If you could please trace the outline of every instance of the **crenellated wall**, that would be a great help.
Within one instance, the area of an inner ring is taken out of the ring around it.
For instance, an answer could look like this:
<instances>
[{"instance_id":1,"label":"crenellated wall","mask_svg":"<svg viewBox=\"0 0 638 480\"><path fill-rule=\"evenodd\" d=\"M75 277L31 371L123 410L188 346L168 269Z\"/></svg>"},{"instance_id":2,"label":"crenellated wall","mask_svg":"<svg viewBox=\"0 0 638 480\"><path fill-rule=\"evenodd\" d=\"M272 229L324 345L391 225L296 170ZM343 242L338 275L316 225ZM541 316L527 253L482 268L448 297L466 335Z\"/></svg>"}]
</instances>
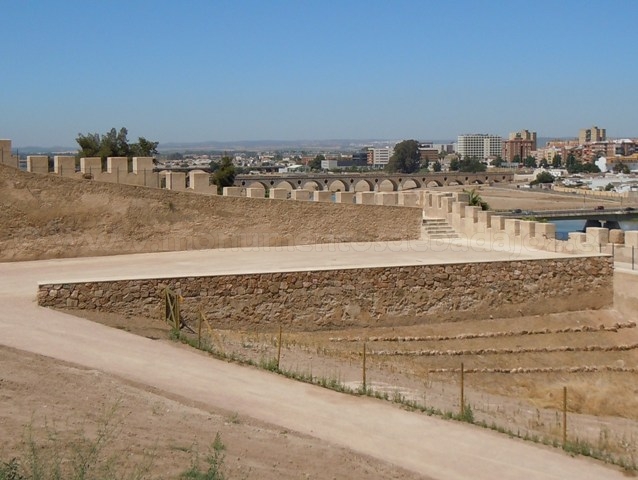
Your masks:
<instances>
[{"instance_id":1,"label":"crenellated wall","mask_svg":"<svg viewBox=\"0 0 638 480\"><path fill-rule=\"evenodd\" d=\"M483 245L490 245L517 250L524 248L574 254L610 253L627 256L631 255L631 246L638 247L638 232L624 232L602 228L590 227L583 233L570 233L567 240L557 240L555 224L546 222L511 218L488 211L482 211L480 207L469 205L469 197L468 193L423 191L421 201L425 218L443 218L463 237Z\"/></svg>"},{"instance_id":2,"label":"crenellated wall","mask_svg":"<svg viewBox=\"0 0 638 480\"><path fill-rule=\"evenodd\" d=\"M184 318L193 325L201 309L215 328L250 329L267 329L282 324L289 330L404 325L489 317L519 317L522 311L529 315L608 307L613 302L613 262L608 256L585 257L430 265L420 265L190 277L87 282L39 285L38 303L46 307L88 309L161 318L164 307L164 293L167 286L183 297L181 308Z\"/></svg>"}]
</instances>

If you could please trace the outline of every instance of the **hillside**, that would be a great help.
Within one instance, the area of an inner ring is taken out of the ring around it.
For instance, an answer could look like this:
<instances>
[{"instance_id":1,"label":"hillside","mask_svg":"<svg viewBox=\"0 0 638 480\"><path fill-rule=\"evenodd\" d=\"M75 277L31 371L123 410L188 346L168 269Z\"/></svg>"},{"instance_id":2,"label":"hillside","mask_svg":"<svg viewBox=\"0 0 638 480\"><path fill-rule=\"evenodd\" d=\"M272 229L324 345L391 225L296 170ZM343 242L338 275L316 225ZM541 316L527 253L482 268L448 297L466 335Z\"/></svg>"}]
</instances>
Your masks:
<instances>
[{"instance_id":1,"label":"hillside","mask_svg":"<svg viewBox=\"0 0 638 480\"><path fill-rule=\"evenodd\" d=\"M208 196L189 193L71 179L22 172L0 165L0 261L12 261L67 257L95 256L132 253L230 247L272 246L418 238L420 231L421 212L417 209L286 201Z\"/></svg>"}]
</instances>

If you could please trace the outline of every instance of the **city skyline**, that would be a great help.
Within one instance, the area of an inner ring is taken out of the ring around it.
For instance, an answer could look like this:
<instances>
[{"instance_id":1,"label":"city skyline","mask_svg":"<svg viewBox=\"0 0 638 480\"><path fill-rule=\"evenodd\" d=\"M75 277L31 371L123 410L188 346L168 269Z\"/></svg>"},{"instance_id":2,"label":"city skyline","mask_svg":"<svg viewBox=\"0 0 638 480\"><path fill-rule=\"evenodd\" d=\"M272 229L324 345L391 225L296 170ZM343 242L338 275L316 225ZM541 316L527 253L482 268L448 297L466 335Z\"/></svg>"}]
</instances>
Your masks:
<instances>
[{"instance_id":1,"label":"city skyline","mask_svg":"<svg viewBox=\"0 0 638 480\"><path fill-rule=\"evenodd\" d=\"M126 2L90 3L75 1L61 2L11 2L3 5L0 32L1 73L0 106L0 138L12 138L14 146L73 146L78 133L104 133L111 128L128 127L130 139L142 136L163 143L263 140L304 141L331 139L454 139L464 133L489 133L506 137L512 130L531 129L541 137L577 137L580 129L598 125L605 127L610 138L638 137L638 93L632 83L635 72L632 31L618 22L618 18L633 18L638 11L636 2L616 0L607 3L605 9L589 9L581 1L536 2L532 10L524 3L453 1L448 2L382 1L319 2L193 1L185 5L171 2Z\"/></svg>"}]
</instances>

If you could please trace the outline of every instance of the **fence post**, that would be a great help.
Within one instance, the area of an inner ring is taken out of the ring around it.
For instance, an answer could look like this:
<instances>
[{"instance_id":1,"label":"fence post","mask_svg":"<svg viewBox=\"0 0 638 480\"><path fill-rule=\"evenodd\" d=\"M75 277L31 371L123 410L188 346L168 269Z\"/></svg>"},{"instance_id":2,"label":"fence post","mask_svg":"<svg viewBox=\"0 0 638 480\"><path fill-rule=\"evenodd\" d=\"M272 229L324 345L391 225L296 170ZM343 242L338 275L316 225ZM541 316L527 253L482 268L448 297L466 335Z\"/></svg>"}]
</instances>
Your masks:
<instances>
[{"instance_id":1,"label":"fence post","mask_svg":"<svg viewBox=\"0 0 638 480\"><path fill-rule=\"evenodd\" d=\"M201 309L199 311L198 334L198 349L202 348L201 347L201 333L203 318L204 315Z\"/></svg>"},{"instance_id":2,"label":"fence post","mask_svg":"<svg viewBox=\"0 0 638 480\"><path fill-rule=\"evenodd\" d=\"M562 440L563 448L567 447L566 446L567 440L567 388L565 385L563 388L563 423Z\"/></svg>"},{"instance_id":3,"label":"fence post","mask_svg":"<svg viewBox=\"0 0 638 480\"><path fill-rule=\"evenodd\" d=\"M364 395L367 391L366 372L366 342L364 342L363 345L363 352L362 377L362 381Z\"/></svg>"},{"instance_id":4,"label":"fence post","mask_svg":"<svg viewBox=\"0 0 638 480\"><path fill-rule=\"evenodd\" d=\"M461 366L460 388L460 416L463 417L464 413L464 364L462 361Z\"/></svg>"},{"instance_id":5,"label":"fence post","mask_svg":"<svg viewBox=\"0 0 638 480\"><path fill-rule=\"evenodd\" d=\"M634 266L635 252L635 246L632 246L632 270L634 270Z\"/></svg>"},{"instance_id":6,"label":"fence post","mask_svg":"<svg viewBox=\"0 0 638 480\"><path fill-rule=\"evenodd\" d=\"M279 371L280 367L281 352L282 336L282 327L280 323L279 328L278 343L277 362L277 368Z\"/></svg>"}]
</instances>

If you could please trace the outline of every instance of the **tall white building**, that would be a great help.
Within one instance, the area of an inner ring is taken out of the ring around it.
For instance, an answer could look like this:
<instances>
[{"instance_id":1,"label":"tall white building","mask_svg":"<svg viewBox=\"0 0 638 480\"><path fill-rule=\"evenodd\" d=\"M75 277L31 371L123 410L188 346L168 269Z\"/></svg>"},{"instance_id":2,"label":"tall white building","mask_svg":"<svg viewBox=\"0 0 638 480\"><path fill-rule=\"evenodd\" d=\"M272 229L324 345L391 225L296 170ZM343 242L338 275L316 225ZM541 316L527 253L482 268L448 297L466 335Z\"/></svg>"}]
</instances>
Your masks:
<instances>
[{"instance_id":1,"label":"tall white building","mask_svg":"<svg viewBox=\"0 0 638 480\"><path fill-rule=\"evenodd\" d=\"M502 139L499 135L483 134L467 134L463 135L459 135L457 141L457 152L462 158L469 157L475 157L481 159L485 159L489 157L496 157L501 155L502 143Z\"/></svg>"},{"instance_id":2,"label":"tall white building","mask_svg":"<svg viewBox=\"0 0 638 480\"><path fill-rule=\"evenodd\" d=\"M382 168L389 163L390 158L393 154L395 148L391 147L378 148L368 147L368 153L367 162L369 166L376 168Z\"/></svg>"}]
</instances>

